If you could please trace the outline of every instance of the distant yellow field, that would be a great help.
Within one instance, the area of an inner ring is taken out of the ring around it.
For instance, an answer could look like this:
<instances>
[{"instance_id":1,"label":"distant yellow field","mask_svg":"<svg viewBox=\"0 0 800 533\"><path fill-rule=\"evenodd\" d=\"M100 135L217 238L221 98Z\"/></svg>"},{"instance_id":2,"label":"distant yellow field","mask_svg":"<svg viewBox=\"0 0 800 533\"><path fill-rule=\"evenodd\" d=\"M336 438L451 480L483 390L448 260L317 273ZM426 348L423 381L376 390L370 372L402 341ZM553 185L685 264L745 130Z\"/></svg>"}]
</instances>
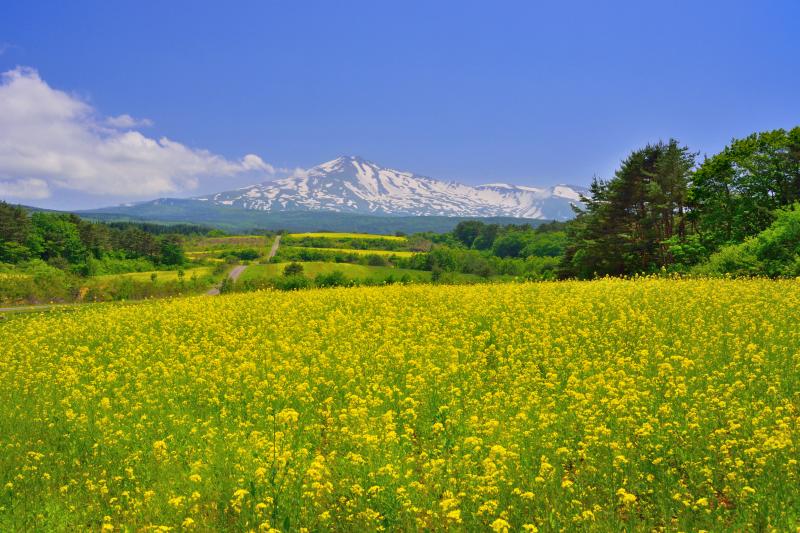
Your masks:
<instances>
[{"instance_id":1,"label":"distant yellow field","mask_svg":"<svg viewBox=\"0 0 800 533\"><path fill-rule=\"evenodd\" d=\"M324 251L348 253L359 255L377 255L386 256L409 257L419 252L404 251L376 250L344 249L345 248L331 248L309 247L302 247L303 249Z\"/></svg>"},{"instance_id":2,"label":"distant yellow field","mask_svg":"<svg viewBox=\"0 0 800 533\"><path fill-rule=\"evenodd\" d=\"M191 251L185 253L186 257L191 260L200 260L212 262L221 262L225 260L218 257L211 257L216 254L220 254L220 250L212 250L210 251Z\"/></svg>"},{"instance_id":3,"label":"distant yellow field","mask_svg":"<svg viewBox=\"0 0 800 533\"><path fill-rule=\"evenodd\" d=\"M402 241L406 240L406 237L397 236L359 233L331 233L323 232L315 233L293 233L288 235L289 237L296 238L302 238L306 237L317 238L344 239L377 239L398 241Z\"/></svg>"},{"instance_id":4,"label":"distant yellow field","mask_svg":"<svg viewBox=\"0 0 800 533\"><path fill-rule=\"evenodd\" d=\"M216 251L239 248L262 248L270 244L272 239L264 236L248 235L233 235L235 236L213 237L204 237L199 239L189 240L185 246L188 252Z\"/></svg>"}]
</instances>

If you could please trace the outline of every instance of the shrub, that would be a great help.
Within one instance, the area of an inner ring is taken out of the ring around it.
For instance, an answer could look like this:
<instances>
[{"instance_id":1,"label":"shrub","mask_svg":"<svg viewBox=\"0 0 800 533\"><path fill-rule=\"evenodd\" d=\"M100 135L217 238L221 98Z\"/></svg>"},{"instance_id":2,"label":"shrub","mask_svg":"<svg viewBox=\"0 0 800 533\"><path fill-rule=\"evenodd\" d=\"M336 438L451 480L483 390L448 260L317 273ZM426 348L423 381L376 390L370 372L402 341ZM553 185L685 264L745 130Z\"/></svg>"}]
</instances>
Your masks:
<instances>
[{"instance_id":1,"label":"shrub","mask_svg":"<svg viewBox=\"0 0 800 533\"><path fill-rule=\"evenodd\" d=\"M319 274L315 279L315 283L317 287L329 287L344 286L352 284L350 280L346 277L344 273L338 270L335 270L327 274Z\"/></svg>"},{"instance_id":2,"label":"shrub","mask_svg":"<svg viewBox=\"0 0 800 533\"><path fill-rule=\"evenodd\" d=\"M311 280L301 275L292 275L288 276L285 276L281 278L276 278L272 280L272 287L279 290L296 290L310 288L312 285Z\"/></svg>"},{"instance_id":3,"label":"shrub","mask_svg":"<svg viewBox=\"0 0 800 533\"><path fill-rule=\"evenodd\" d=\"M285 266L283 271L283 275L287 277L301 275L304 271L303 265L297 262L292 262Z\"/></svg>"},{"instance_id":4,"label":"shrub","mask_svg":"<svg viewBox=\"0 0 800 533\"><path fill-rule=\"evenodd\" d=\"M222 281L219 288L220 294L225 294L233 291L234 289L235 283L230 277L226 276Z\"/></svg>"},{"instance_id":5,"label":"shrub","mask_svg":"<svg viewBox=\"0 0 800 533\"><path fill-rule=\"evenodd\" d=\"M260 254L258 250L251 248L244 249L227 251L222 254L222 258L236 259L244 261L254 260L260 257Z\"/></svg>"},{"instance_id":6,"label":"shrub","mask_svg":"<svg viewBox=\"0 0 800 533\"><path fill-rule=\"evenodd\" d=\"M559 257L546 257L530 256L525 261L523 267L524 271L523 274L526 279L534 281L556 279L557 275L557 271L560 261Z\"/></svg>"},{"instance_id":7,"label":"shrub","mask_svg":"<svg viewBox=\"0 0 800 533\"><path fill-rule=\"evenodd\" d=\"M145 272L155 270L153 262L145 258L136 258L132 259L109 256L105 256L100 259L90 259L89 263L92 271L92 275L99 275L120 274L134 272Z\"/></svg>"},{"instance_id":8,"label":"shrub","mask_svg":"<svg viewBox=\"0 0 800 533\"><path fill-rule=\"evenodd\" d=\"M763 275L773 277L796 276L800 275L800 207L796 203L793 207L776 211L776 219L767 229L739 244L723 246L720 250L710 256L707 262L694 269L696 273L711 275L731 274L737 276Z\"/></svg>"},{"instance_id":9,"label":"shrub","mask_svg":"<svg viewBox=\"0 0 800 533\"><path fill-rule=\"evenodd\" d=\"M748 276L757 275L761 269L753 249L752 238L740 244L723 246L716 253L712 254L706 262L693 269L693 273L708 275L714 275L729 274L737 276Z\"/></svg>"},{"instance_id":10,"label":"shrub","mask_svg":"<svg viewBox=\"0 0 800 533\"><path fill-rule=\"evenodd\" d=\"M366 261L369 266L388 266L389 262L387 258L378 254L370 254L366 256Z\"/></svg>"}]
</instances>

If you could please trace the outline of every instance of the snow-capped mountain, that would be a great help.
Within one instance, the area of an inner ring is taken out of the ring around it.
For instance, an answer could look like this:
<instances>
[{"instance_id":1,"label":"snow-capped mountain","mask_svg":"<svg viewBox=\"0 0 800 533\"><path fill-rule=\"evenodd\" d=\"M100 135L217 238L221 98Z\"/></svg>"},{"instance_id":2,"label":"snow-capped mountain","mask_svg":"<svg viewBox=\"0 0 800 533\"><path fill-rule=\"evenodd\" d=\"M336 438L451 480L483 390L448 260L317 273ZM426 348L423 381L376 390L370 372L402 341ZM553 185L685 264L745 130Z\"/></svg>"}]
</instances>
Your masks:
<instances>
[{"instance_id":1,"label":"snow-capped mountain","mask_svg":"<svg viewBox=\"0 0 800 533\"><path fill-rule=\"evenodd\" d=\"M586 194L586 188L564 185L542 188L519 186L499 183L475 186L443 181L383 167L355 156L346 156L321 164L299 175L196 198L200 201L262 211L281 211L314 210L381 215L429 215L490 217L499 216L538 219L563 220L574 217L571 205L579 203L581 194Z\"/></svg>"}]
</instances>

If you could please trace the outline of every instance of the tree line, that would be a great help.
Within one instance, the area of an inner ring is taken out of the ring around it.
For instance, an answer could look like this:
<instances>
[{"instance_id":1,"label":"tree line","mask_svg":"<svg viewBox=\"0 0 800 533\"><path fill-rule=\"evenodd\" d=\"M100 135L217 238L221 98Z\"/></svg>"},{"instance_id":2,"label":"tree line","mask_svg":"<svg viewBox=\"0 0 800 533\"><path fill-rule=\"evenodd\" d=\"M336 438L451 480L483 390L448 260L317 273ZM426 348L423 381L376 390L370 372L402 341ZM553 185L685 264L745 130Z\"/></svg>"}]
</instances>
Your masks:
<instances>
[{"instance_id":1,"label":"tree line","mask_svg":"<svg viewBox=\"0 0 800 533\"><path fill-rule=\"evenodd\" d=\"M559 269L559 276L585 278L607 275L617 276L662 271L695 271L704 273L795 274L792 265L762 272L754 261L767 261L772 254L800 264L800 230L790 230L800 223L800 215L794 207L800 199L800 127L751 134L744 139L735 139L719 153L698 163L698 154L673 139L636 149L623 161L611 180L594 179L583 208L576 208L576 218L566 226L566 247ZM762 244L760 255L754 252L758 238ZM726 253L727 261L722 261L716 254ZM736 254L751 254L737 259Z\"/></svg>"},{"instance_id":2,"label":"tree line","mask_svg":"<svg viewBox=\"0 0 800 533\"><path fill-rule=\"evenodd\" d=\"M534 227L530 224L503 225L474 220L460 221L452 231L445 233L417 233L408 238L414 249L428 253L393 260L398 267L431 271L434 281L446 278L447 273L473 274L486 278L497 275L520 277L531 279L553 279L566 245L565 222L552 222L540 224Z\"/></svg>"},{"instance_id":3,"label":"tree line","mask_svg":"<svg viewBox=\"0 0 800 533\"><path fill-rule=\"evenodd\" d=\"M185 225L174 227L152 224L117 222L110 224L85 220L73 214L46 212L30 212L22 207L0 202L0 262L15 264L38 259L58 268L82 275L95 274L99 264L116 261L143 260L155 265L171 266L180 265L186 261L184 251L182 234L207 233L209 228Z\"/></svg>"}]
</instances>

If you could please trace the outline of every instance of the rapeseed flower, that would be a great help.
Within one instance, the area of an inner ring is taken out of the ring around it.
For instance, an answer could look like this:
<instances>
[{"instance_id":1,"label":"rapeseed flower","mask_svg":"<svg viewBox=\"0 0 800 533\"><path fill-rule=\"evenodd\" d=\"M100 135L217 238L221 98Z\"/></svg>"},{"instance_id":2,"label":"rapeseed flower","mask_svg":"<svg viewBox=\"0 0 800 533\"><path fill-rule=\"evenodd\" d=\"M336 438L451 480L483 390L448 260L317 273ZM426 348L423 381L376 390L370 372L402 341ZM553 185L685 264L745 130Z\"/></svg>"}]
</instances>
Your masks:
<instances>
[{"instance_id":1,"label":"rapeseed flower","mask_svg":"<svg viewBox=\"0 0 800 533\"><path fill-rule=\"evenodd\" d=\"M52 530L108 527L157 531L189 529L428 530L613 530L795 530L800 512L800 415L796 391L800 375L800 281L639 279L467 286L400 286L243 294L89 306L67 311L15 315L0 323L0 450L0 530Z\"/></svg>"}]
</instances>

